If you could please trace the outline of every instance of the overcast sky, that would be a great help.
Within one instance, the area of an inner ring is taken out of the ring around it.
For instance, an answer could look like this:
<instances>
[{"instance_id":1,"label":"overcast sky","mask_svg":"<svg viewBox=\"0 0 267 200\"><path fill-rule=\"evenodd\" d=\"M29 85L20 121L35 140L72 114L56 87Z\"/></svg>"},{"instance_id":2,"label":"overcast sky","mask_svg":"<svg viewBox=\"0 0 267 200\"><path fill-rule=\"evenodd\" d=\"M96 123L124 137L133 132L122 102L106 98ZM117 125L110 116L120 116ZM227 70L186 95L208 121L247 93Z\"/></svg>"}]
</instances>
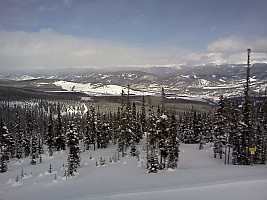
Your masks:
<instances>
[{"instance_id":1,"label":"overcast sky","mask_svg":"<svg viewBox=\"0 0 267 200\"><path fill-rule=\"evenodd\" d=\"M267 61L267 0L261 0L135 0L0 0L0 70L6 68L24 68L29 67L33 68L50 67L98 67L121 66L142 66L180 64L185 63L193 65L213 62L220 63L238 63L246 61L246 48L252 48L251 58L252 62L261 61Z\"/></svg>"}]
</instances>

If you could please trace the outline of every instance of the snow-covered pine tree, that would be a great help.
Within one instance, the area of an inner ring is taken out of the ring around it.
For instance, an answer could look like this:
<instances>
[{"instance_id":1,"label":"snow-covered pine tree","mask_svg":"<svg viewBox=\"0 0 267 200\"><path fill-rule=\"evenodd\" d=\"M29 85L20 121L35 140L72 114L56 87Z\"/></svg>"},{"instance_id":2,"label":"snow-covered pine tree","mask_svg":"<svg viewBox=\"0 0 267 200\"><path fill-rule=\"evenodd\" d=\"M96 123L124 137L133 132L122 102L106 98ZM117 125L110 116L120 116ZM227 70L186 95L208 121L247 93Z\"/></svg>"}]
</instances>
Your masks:
<instances>
[{"instance_id":1,"label":"snow-covered pine tree","mask_svg":"<svg viewBox=\"0 0 267 200\"><path fill-rule=\"evenodd\" d=\"M170 118L169 132L167 143L168 155L168 159L167 168L171 168L172 169L177 168L178 161L179 157L179 141L177 133L177 121L174 113L173 112Z\"/></svg>"},{"instance_id":2,"label":"snow-covered pine tree","mask_svg":"<svg viewBox=\"0 0 267 200\"><path fill-rule=\"evenodd\" d=\"M67 144L69 148L68 165L68 175L72 177L77 170L78 165L79 166L81 160L80 159L80 154L79 141L78 134L75 129L73 123L71 123L69 127L69 129L67 133L66 132L67 138Z\"/></svg>"},{"instance_id":3,"label":"snow-covered pine tree","mask_svg":"<svg viewBox=\"0 0 267 200\"><path fill-rule=\"evenodd\" d=\"M205 118L204 115L205 114L200 112L196 112L194 113L193 126L194 132L197 137L197 138L196 142L202 145L199 146L203 145L204 141L204 138L206 133L204 131L204 127L203 122Z\"/></svg>"},{"instance_id":4,"label":"snow-covered pine tree","mask_svg":"<svg viewBox=\"0 0 267 200\"><path fill-rule=\"evenodd\" d=\"M233 154L233 164L246 165L253 164L254 160L252 159L252 155L249 149L255 146L257 142L255 139L255 131L257 126L255 124L255 116L253 116L254 110L253 112L252 102L253 104L252 99L250 93L250 71L251 67L250 62L250 56L251 50L247 48L248 55L246 80L244 88L244 96L242 106L241 114L240 114L237 126L237 132L234 134L232 134Z\"/></svg>"},{"instance_id":5,"label":"snow-covered pine tree","mask_svg":"<svg viewBox=\"0 0 267 200\"><path fill-rule=\"evenodd\" d=\"M5 153L0 152L0 173L3 173L7 171L8 169L8 161L5 155Z\"/></svg>"},{"instance_id":6,"label":"snow-covered pine tree","mask_svg":"<svg viewBox=\"0 0 267 200\"><path fill-rule=\"evenodd\" d=\"M119 119L120 124L119 129L118 148L122 153L122 157L123 157L128 147L130 147L134 139L133 135L133 126L132 128L133 122L132 123L133 118L132 113L132 109L129 97L129 84L128 87L128 92L126 102L126 106L124 106L124 102L122 99L122 105L120 115L120 121ZM123 100L123 95L122 98Z\"/></svg>"},{"instance_id":7,"label":"snow-covered pine tree","mask_svg":"<svg viewBox=\"0 0 267 200\"><path fill-rule=\"evenodd\" d=\"M117 117L115 112L112 113L110 110L110 134L111 134L110 136L112 143L113 144L117 144L118 134L117 129L117 125L116 125L118 121L117 122Z\"/></svg>"},{"instance_id":8,"label":"snow-covered pine tree","mask_svg":"<svg viewBox=\"0 0 267 200\"><path fill-rule=\"evenodd\" d=\"M134 120L133 114L137 115L136 114L136 111L133 112L133 109L130 100L130 85L127 85L127 94L126 107L124 111L124 115L125 119L124 123L125 131L124 139L125 141L125 150L133 143L135 138L134 129L134 124L133 120Z\"/></svg>"},{"instance_id":9,"label":"snow-covered pine tree","mask_svg":"<svg viewBox=\"0 0 267 200\"><path fill-rule=\"evenodd\" d=\"M183 142L189 144L194 144L199 143L200 136L202 135L202 131L201 120L198 116L199 116L195 110L194 107L192 107L191 112L185 112L180 120L179 131L182 143Z\"/></svg>"},{"instance_id":10,"label":"snow-covered pine tree","mask_svg":"<svg viewBox=\"0 0 267 200\"><path fill-rule=\"evenodd\" d=\"M143 95L142 100L141 112L140 119L141 127L142 135L147 131L146 116L145 102L145 98Z\"/></svg>"},{"instance_id":11,"label":"snow-covered pine tree","mask_svg":"<svg viewBox=\"0 0 267 200\"><path fill-rule=\"evenodd\" d=\"M259 108L257 112L257 116L256 121L257 125L255 135L255 143L256 151L254 157L254 163L260 164L264 164L266 163L267 155L267 98L266 96L264 100L262 103Z\"/></svg>"},{"instance_id":12,"label":"snow-covered pine tree","mask_svg":"<svg viewBox=\"0 0 267 200\"><path fill-rule=\"evenodd\" d=\"M232 102L232 110L230 114L231 117L231 121L233 128L230 133L229 142L232 148L232 162L234 165L238 165L242 164L242 148L243 136L242 132L244 123L241 123L242 114L240 109L239 108L239 102L237 101L234 102Z\"/></svg>"},{"instance_id":13,"label":"snow-covered pine tree","mask_svg":"<svg viewBox=\"0 0 267 200\"><path fill-rule=\"evenodd\" d=\"M153 107L151 104L149 104L148 115L147 133L146 137L147 153L147 169L150 171L157 172L158 166L158 158L156 154L156 149L158 145L157 132L156 127L156 123L157 119L154 112Z\"/></svg>"},{"instance_id":14,"label":"snow-covered pine tree","mask_svg":"<svg viewBox=\"0 0 267 200\"><path fill-rule=\"evenodd\" d=\"M85 142L87 147L85 148L89 148L89 145L92 144L93 144L93 148L95 152L96 148L96 145L98 133L97 132L97 117L95 113L95 108L94 106L90 106L90 114L88 111L87 114L86 127Z\"/></svg>"},{"instance_id":15,"label":"snow-covered pine tree","mask_svg":"<svg viewBox=\"0 0 267 200\"><path fill-rule=\"evenodd\" d=\"M4 123L2 117L0 117L0 149L0 173L6 172L8 168L7 166L9 159L8 147L7 140L8 132L7 128Z\"/></svg>"},{"instance_id":16,"label":"snow-covered pine tree","mask_svg":"<svg viewBox=\"0 0 267 200\"><path fill-rule=\"evenodd\" d=\"M15 139L15 145L16 151L15 149L16 155L16 157L19 159L23 157L24 150L23 147L23 142L24 142L23 140L24 134L21 124L20 116L19 115L18 110L16 110L15 117L14 129Z\"/></svg>"},{"instance_id":17,"label":"snow-covered pine tree","mask_svg":"<svg viewBox=\"0 0 267 200\"><path fill-rule=\"evenodd\" d=\"M239 138L238 134L240 130L239 127L240 110L238 109L238 105L236 102L228 100L226 100L225 105L224 113L225 117L224 129L225 135L225 149L224 147L225 158L224 162L225 164L229 164L230 162L230 158L232 159L232 163L236 162L236 156L234 152L236 150L233 150L239 148ZM231 150L232 148L232 152L231 154ZM235 160L234 158L235 156Z\"/></svg>"},{"instance_id":18,"label":"snow-covered pine tree","mask_svg":"<svg viewBox=\"0 0 267 200\"><path fill-rule=\"evenodd\" d=\"M223 96L221 96L219 101L218 104L217 112L215 114L214 133L214 137L213 141L214 145L213 147L214 153L214 157L215 159L218 154L221 160L222 159L223 149L223 144L225 144L225 124L226 126L225 119L226 121L225 112L225 104Z\"/></svg>"},{"instance_id":19,"label":"snow-covered pine tree","mask_svg":"<svg viewBox=\"0 0 267 200\"><path fill-rule=\"evenodd\" d=\"M55 143L54 136L54 131L53 122L52 111L50 110L48 125L47 133L47 137L46 144L48 145L49 155L49 156L53 156L53 148Z\"/></svg>"},{"instance_id":20,"label":"snow-covered pine tree","mask_svg":"<svg viewBox=\"0 0 267 200\"><path fill-rule=\"evenodd\" d=\"M106 113L103 113L102 117L103 116L102 122L101 125L102 123L100 134L100 144L101 148L107 148L109 141L110 133L109 124Z\"/></svg>"},{"instance_id":21,"label":"snow-covered pine tree","mask_svg":"<svg viewBox=\"0 0 267 200\"><path fill-rule=\"evenodd\" d=\"M6 137L7 151L7 155L8 153L9 158L11 158L15 157L15 149L16 151L15 145L16 145L15 141L14 134L7 130L7 134L8 133ZM12 122L11 124L13 124Z\"/></svg>"},{"instance_id":22,"label":"snow-covered pine tree","mask_svg":"<svg viewBox=\"0 0 267 200\"><path fill-rule=\"evenodd\" d=\"M100 110L98 105L98 109L96 115L95 124L96 130L95 128L96 134L96 144L98 149L101 148L101 138L102 122Z\"/></svg>"},{"instance_id":23,"label":"snow-covered pine tree","mask_svg":"<svg viewBox=\"0 0 267 200\"><path fill-rule=\"evenodd\" d=\"M252 99L250 93L250 67L251 69L250 60L250 54L251 50L249 48L248 50L247 73L246 77L246 81L244 91L244 95L243 114L242 119L243 129L241 135L242 133L242 140L240 152L241 162L240 164L245 165L253 164L252 163L251 155L249 149L249 148L254 147L254 140L253 142L254 134L253 128L252 103Z\"/></svg>"},{"instance_id":24,"label":"snow-covered pine tree","mask_svg":"<svg viewBox=\"0 0 267 200\"><path fill-rule=\"evenodd\" d=\"M89 150L91 141L91 134L90 136L91 128L92 126L90 122L91 122L89 110L86 113L86 121L85 126L84 137L84 141L85 149L88 150Z\"/></svg>"},{"instance_id":25,"label":"snow-covered pine tree","mask_svg":"<svg viewBox=\"0 0 267 200\"><path fill-rule=\"evenodd\" d=\"M160 115L156 122L156 127L157 131L156 138L158 145L160 161L159 165L160 169L164 169L166 166L166 159L168 155L168 146L167 148L168 140L169 131L168 122L168 116L165 114L161 114L163 115Z\"/></svg>"},{"instance_id":26,"label":"snow-covered pine tree","mask_svg":"<svg viewBox=\"0 0 267 200\"><path fill-rule=\"evenodd\" d=\"M132 120L131 122L132 124L132 133L133 131L132 139L135 144L138 144L142 138L143 136L143 134L141 128L141 123L139 119L136 111L136 107L135 102L133 102L132 109L132 118L131 116Z\"/></svg>"},{"instance_id":27,"label":"snow-covered pine tree","mask_svg":"<svg viewBox=\"0 0 267 200\"><path fill-rule=\"evenodd\" d=\"M32 110L28 110L27 112L26 121L26 137L29 142L29 147L31 158L31 164L34 165L35 165L39 156L38 145L38 137L36 128L36 124L33 118L33 112Z\"/></svg>"},{"instance_id":28,"label":"snow-covered pine tree","mask_svg":"<svg viewBox=\"0 0 267 200\"><path fill-rule=\"evenodd\" d=\"M57 151L64 150L65 150L66 143L64 142L66 141L65 136L63 133L63 128L61 112L61 108L59 102L57 105L57 118L56 122L55 139L55 146L57 150Z\"/></svg>"},{"instance_id":29,"label":"snow-covered pine tree","mask_svg":"<svg viewBox=\"0 0 267 200\"><path fill-rule=\"evenodd\" d=\"M187 136L187 126L188 128L187 123L187 119L186 119L187 117L185 111L181 116L180 114L179 121L178 130L178 134L180 141L184 143L188 143Z\"/></svg>"},{"instance_id":30,"label":"snow-covered pine tree","mask_svg":"<svg viewBox=\"0 0 267 200\"><path fill-rule=\"evenodd\" d=\"M121 108L119 107L118 106L116 114L114 111L112 123L113 125L112 124L113 129L112 127L113 133L112 132L113 137L112 135L113 144L117 144L118 143L120 139L118 138L120 137L121 125L120 120L121 122Z\"/></svg>"},{"instance_id":31,"label":"snow-covered pine tree","mask_svg":"<svg viewBox=\"0 0 267 200\"><path fill-rule=\"evenodd\" d=\"M119 121L120 122L119 131L118 146L118 150L122 153L122 157L124 157L125 152L128 145L128 141L130 145L130 141L128 125L129 126L127 119L126 113L124 109L121 113L120 117L121 117Z\"/></svg>"},{"instance_id":32,"label":"snow-covered pine tree","mask_svg":"<svg viewBox=\"0 0 267 200\"><path fill-rule=\"evenodd\" d=\"M204 129L204 142L207 143L205 142L210 142L212 141L213 133L213 126L212 122L214 118L214 113L210 111L211 112L207 112L205 115L205 118L203 119Z\"/></svg>"}]
</instances>

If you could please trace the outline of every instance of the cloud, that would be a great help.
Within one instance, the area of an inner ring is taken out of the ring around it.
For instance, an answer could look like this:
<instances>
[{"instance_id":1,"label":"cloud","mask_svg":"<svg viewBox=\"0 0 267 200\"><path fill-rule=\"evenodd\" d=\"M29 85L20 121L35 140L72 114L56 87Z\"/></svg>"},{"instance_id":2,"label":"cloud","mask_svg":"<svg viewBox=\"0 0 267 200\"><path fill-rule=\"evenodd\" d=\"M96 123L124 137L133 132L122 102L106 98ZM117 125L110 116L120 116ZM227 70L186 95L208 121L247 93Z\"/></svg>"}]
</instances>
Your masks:
<instances>
[{"instance_id":1,"label":"cloud","mask_svg":"<svg viewBox=\"0 0 267 200\"><path fill-rule=\"evenodd\" d=\"M256 62L266 62L267 60L267 37L247 37L247 38L234 35L231 36L222 38L221 38L215 41L214 41L207 45L207 55L213 54L214 60L217 60L217 62L226 63L246 63L247 59L247 50L249 47L252 51L251 56L251 61L255 63Z\"/></svg>"},{"instance_id":2,"label":"cloud","mask_svg":"<svg viewBox=\"0 0 267 200\"><path fill-rule=\"evenodd\" d=\"M223 53L238 52L242 52L246 51L247 48L251 48L253 52L267 52L267 37L247 38L246 38L233 35L232 36L221 38L215 41L208 44L207 48L207 52L212 53Z\"/></svg>"},{"instance_id":3,"label":"cloud","mask_svg":"<svg viewBox=\"0 0 267 200\"><path fill-rule=\"evenodd\" d=\"M26 68L69 67L101 67L124 66L154 66L186 63L190 65L196 65L208 63L245 63L247 58L245 45L242 38L236 38L238 42L232 37L217 40L207 45L207 52L189 52L185 50L166 46L135 46L123 43L125 41L100 40L85 38L80 38L69 35L61 35L57 33L52 29L42 29L37 32L25 32L21 31L15 32L0 31L0 69ZM254 39L252 49L251 58L252 62L267 61L267 52L254 52L254 46L259 50L265 50L266 43L264 38ZM239 46L235 47L233 43Z\"/></svg>"},{"instance_id":4,"label":"cloud","mask_svg":"<svg viewBox=\"0 0 267 200\"><path fill-rule=\"evenodd\" d=\"M63 0L63 5L67 7L70 7L73 2L72 0Z\"/></svg>"},{"instance_id":5,"label":"cloud","mask_svg":"<svg viewBox=\"0 0 267 200\"><path fill-rule=\"evenodd\" d=\"M210 63L219 64L223 63L227 63L227 61L223 53L206 53L208 52L201 53L197 53L193 52L193 53L186 54L186 55L182 57L182 60L190 65L190 64L195 65L205 64Z\"/></svg>"},{"instance_id":6,"label":"cloud","mask_svg":"<svg viewBox=\"0 0 267 200\"><path fill-rule=\"evenodd\" d=\"M55 6L49 7L44 6L40 6L39 11L43 12L47 12L56 10L56 7Z\"/></svg>"},{"instance_id":7,"label":"cloud","mask_svg":"<svg viewBox=\"0 0 267 200\"><path fill-rule=\"evenodd\" d=\"M46 3L46 5L42 5L39 7L39 11L42 12L48 12L64 9L71 7L71 6L73 2L72 0L62 0L62 2L43 2L41 3Z\"/></svg>"},{"instance_id":8,"label":"cloud","mask_svg":"<svg viewBox=\"0 0 267 200\"><path fill-rule=\"evenodd\" d=\"M159 64L174 63L174 60L178 58L172 56L176 53L163 53L156 50L152 50L148 48L144 48L122 44L118 42L102 40L96 40L84 38L79 38L69 35L61 35L55 32L51 29L43 29L37 32L12 32L0 31L0 68L11 67L9 68L28 67L102 67L119 66L142 65L153 64L157 65Z\"/></svg>"}]
</instances>

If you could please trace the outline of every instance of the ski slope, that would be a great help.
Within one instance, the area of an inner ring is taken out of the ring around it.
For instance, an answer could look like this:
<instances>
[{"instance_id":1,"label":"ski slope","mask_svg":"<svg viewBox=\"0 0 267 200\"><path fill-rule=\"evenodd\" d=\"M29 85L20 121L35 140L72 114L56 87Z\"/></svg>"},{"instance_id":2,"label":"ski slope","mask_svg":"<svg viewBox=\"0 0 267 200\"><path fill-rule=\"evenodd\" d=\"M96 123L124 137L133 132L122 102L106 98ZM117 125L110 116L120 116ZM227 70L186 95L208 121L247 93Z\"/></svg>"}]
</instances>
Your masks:
<instances>
[{"instance_id":1,"label":"ski slope","mask_svg":"<svg viewBox=\"0 0 267 200\"><path fill-rule=\"evenodd\" d=\"M67 162L67 157L68 151L55 152L52 157L48 157L48 153L43 154L43 161L34 166L30 165L30 160L27 158L20 162L13 160L10 161L10 167L8 172L0 174L0 200L45 200L49 199L58 200L133 200L152 200L162 199L175 200L179 199L186 200L205 200L209 199L224 200L267 200L267 169L266 165L242 166L224 165L222 160L213 158L213 153L209 143L200 151L197 145L180 144L180 158L177 170L162 170L155 174L147 173L146 166L144 146L139 145L140 156L140 160L130 156L121 157L117 162L110 162L110 158L116 154L116 146L110 146L106 149L95 150L88 150L81 153L82 161L77 174L73 177L65 177L64 173ZM96 166L96 160L99 164L100 157L105 158L106 162L105 166ZM17 173L19 176L22 170L26 173L25 177L21 178L16 182ZM52 169L52 173L47 172L51 163Z\"/></svg>"}]
</instances>

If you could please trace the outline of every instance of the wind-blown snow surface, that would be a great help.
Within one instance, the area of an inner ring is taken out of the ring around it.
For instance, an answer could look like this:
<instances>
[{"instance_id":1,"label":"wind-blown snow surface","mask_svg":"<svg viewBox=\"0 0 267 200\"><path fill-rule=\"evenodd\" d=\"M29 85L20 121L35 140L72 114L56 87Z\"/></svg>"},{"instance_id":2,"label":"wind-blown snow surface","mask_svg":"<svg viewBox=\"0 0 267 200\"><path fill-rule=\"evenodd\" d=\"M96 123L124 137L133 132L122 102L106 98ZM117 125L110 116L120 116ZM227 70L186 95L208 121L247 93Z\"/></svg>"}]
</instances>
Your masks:
<instances>
[{"instance_id":1,"label":"wind-blown snow surface","mask_svg":"<svg viewBox=\"0 0 267 200\"><path fill-rule=\"evenodd\" d=\"M163 170L156 174L149 174L146 169L145 156L144 147L140 146L140 161L135 158L128 156L121 158L116 162L109 162L110 158L115 154L115 145L103 150L89 150L82 153L82 162L77 174L72 178L65 178L63 163L67 163L67 151L57 152L51 157L43 154L43 162L39 163L35 166L31 166L29 159L24 159L21 163L11 160L9 171L0 175L0 200L45 200L49 199L62 200L121 200L130 199L147 200L151 199L155 200L159 199L178 200L205 200L209 199L224 200L267 200L267 169L266 165L252 166L242 166L224 165L222 160L214 159L209 143L200 151L197 145L188 145L182 144L180 147L180 159L177 170ZM106 166L96 166L96 161L99 161L100 157L106 158ZM15 181L17 174L20 174L22 168L26 176L17 182ZM48 173L50 163L52 166L52 174Z\"/></svg>"}]
</instances>

